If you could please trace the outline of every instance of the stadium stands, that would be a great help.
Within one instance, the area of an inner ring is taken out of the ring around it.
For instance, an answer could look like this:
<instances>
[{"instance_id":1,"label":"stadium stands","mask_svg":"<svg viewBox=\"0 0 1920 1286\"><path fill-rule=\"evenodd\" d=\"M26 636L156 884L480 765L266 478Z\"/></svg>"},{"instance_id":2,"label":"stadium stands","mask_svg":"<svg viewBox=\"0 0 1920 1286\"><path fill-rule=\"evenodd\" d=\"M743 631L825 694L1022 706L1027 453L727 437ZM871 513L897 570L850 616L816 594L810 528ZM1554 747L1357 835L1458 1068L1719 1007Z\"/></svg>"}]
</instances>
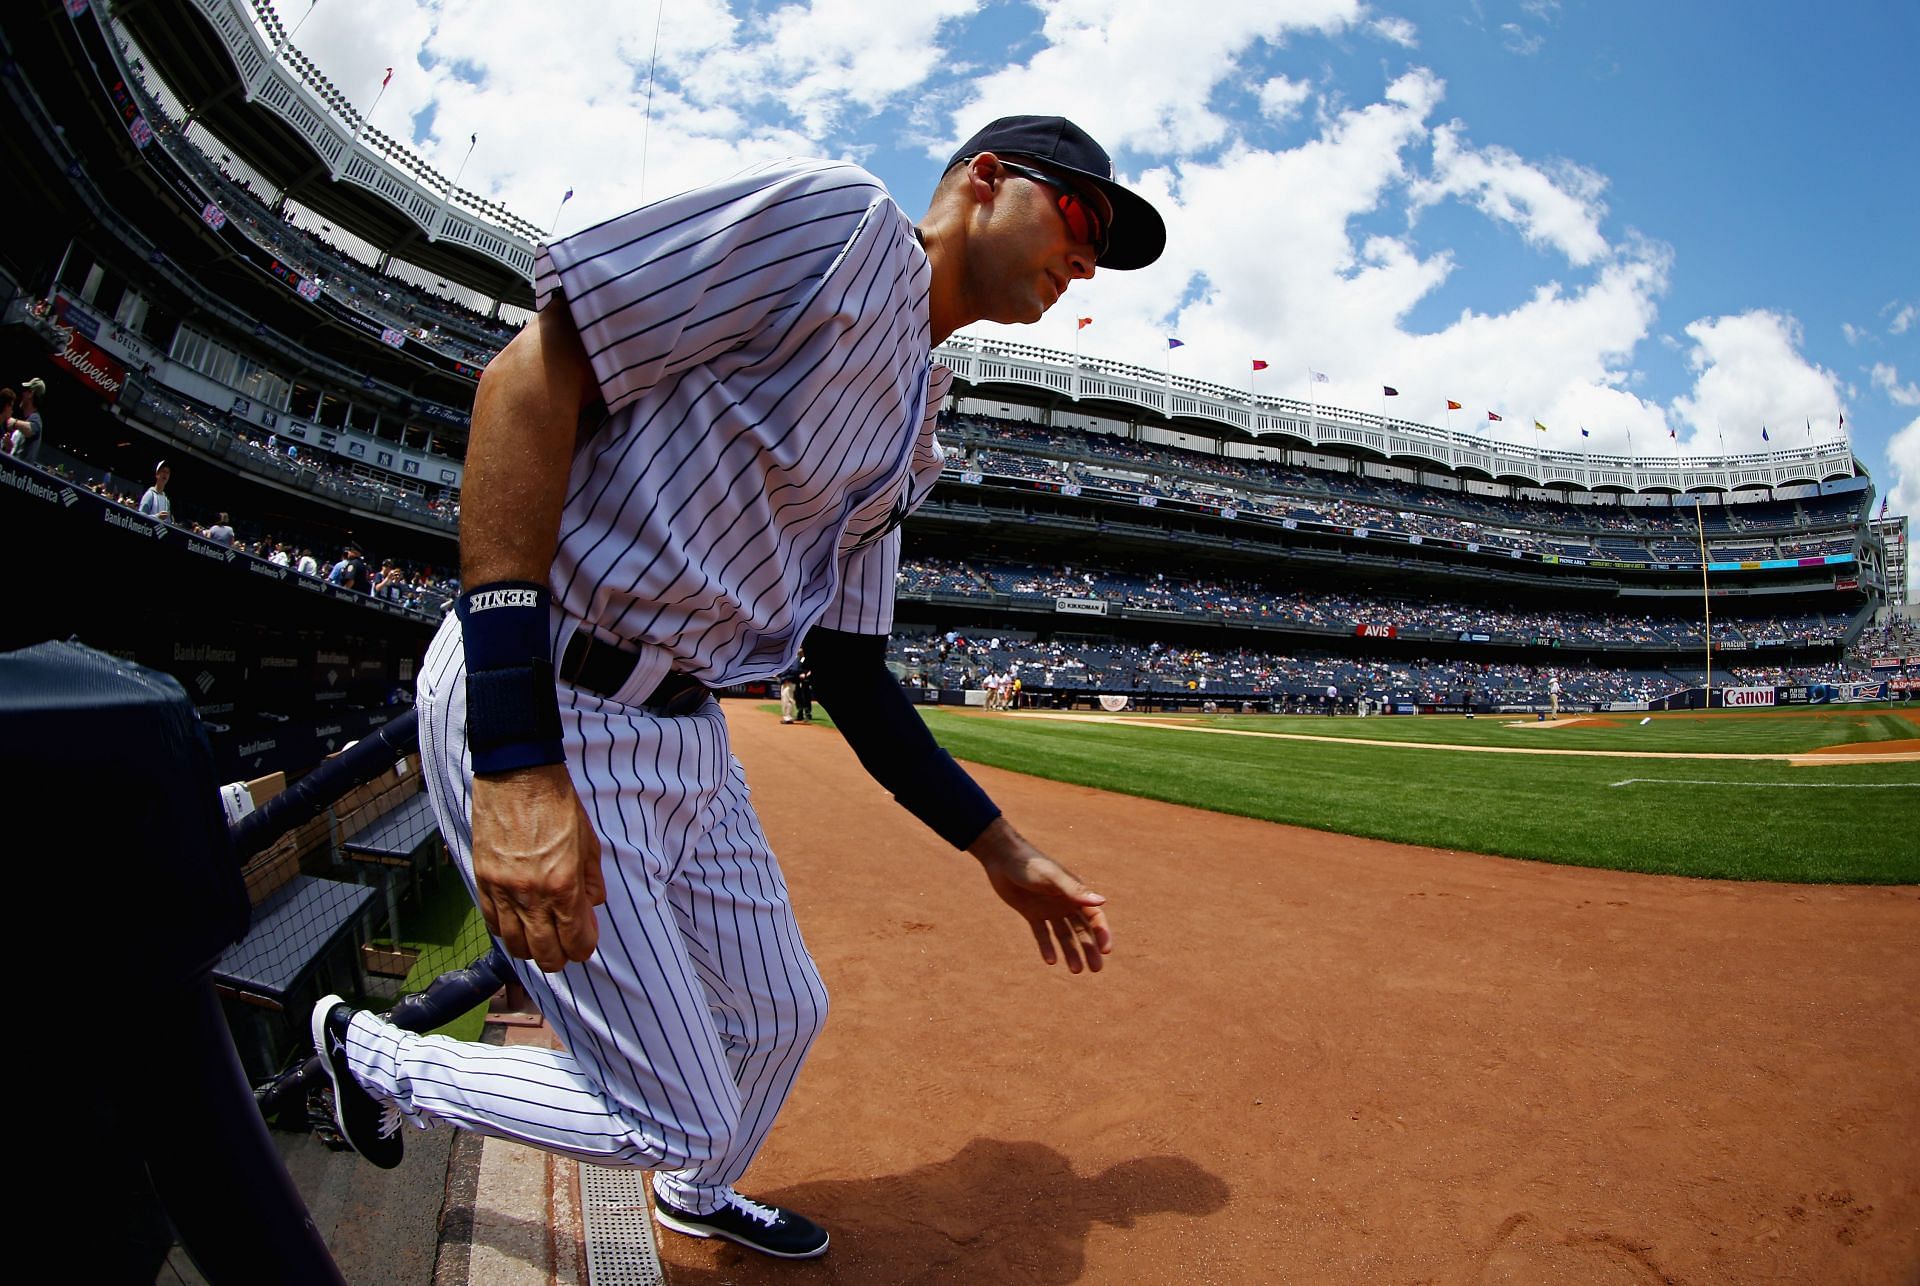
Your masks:
<instances>
[{"instance_id":1,"label":"stadium stands","mask_svg":"<svg viewBox=\"0 0 1920 1286\"><path fill-rule=\"evenodd\" d=\"M1340 452L1278 451L1273 440L1218 432L1213 450L1195 450L1192 428L1146 415L1127 433L1035 421L1098 411L1066 401L1002 416L979 413L978 388L962 386L942 419L949 464L928 506L907 524L900 621L999 633L1005 647L963 661L1049 670L1067 687L1307 695L1329 684L1425 704L1534 700L1557 677L1568 700L1648 700L1692 680L1707 640L1696 614L1702 543L1717 577L1713 641L1740 673L1826 683L1860 676L1901 639L1856 639L1869 608L1863 480L1716 494L1696 509L1689 494L1598 496ZM59 103L38 103L25 77L10 84L53 164L34 167L43 201L92 226L70 255L41 252L68 270L30 285L42 304L26 324L54 344L78 325L67 306L105 312L97 342L129 364L109 429L87 438L76 415L64 423L59 469L98 494L124 502L132 490L120 451L151 461L152 449L114 441L133 428L219 472L337 509L338 527L291 510L256 520L203 481L177 514L183 531L205 531L216 507L236 508L236 554L265 562L280 545L336 553L348 526L363 540L393 531L386 601L432 620L450 592L466 412L478 372L515 329L450 270L439 292L403 272L375 237L394 212L365 187L330 193L331 226L260 183L162 84L148 84L120 25L88 12L71 22L80 44L35 63L71 69L50 80ZM188 362L188 320L233 360ZM123 123L132 110L153 128L149 144L130 144ZM116 158L116 165L77 165L63 147ZM437 536L442 554L420 557L419 532ZM91 23L110 35L102 52L84 44Z\"/></svg>"}]
</instances>

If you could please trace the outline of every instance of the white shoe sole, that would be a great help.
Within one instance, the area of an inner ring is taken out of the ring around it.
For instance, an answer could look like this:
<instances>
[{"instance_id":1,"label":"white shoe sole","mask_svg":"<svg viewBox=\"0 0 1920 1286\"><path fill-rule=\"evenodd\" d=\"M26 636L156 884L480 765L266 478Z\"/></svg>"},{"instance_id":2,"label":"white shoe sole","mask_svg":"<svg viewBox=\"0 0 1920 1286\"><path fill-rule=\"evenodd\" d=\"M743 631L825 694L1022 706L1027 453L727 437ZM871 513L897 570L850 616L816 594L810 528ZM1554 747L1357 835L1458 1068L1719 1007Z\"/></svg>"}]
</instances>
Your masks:
<instances>
[{"instance_id":1,"label":"white shoe sole","mask_svg":"<svg viewBox=\"0 0 1920 1286\"><path fill-rule=\"evenodd\" d=\"M681 1234L704 1239L724 1239L770 1257L794 1260L812 1259L824 1255L829 1248L830 1238L824 1240L817 1248L802 1252L786 1252L775 1250L735 1234L707 1225L686 1223L663 1211L656 1204L653 1217L660 1225Z\"/></svg>"},{"instance_id":2,"label":"white shoe sole","mask_svg":"<svg viewBox=\"0 0 1920 1286\"><path fill-rule=\"evenodd\" d=\"M330 994L317 1002L310 1016L310 1034L314 1050L318 1054L333 1090L334 1114L335 1124L343 1139L348 1137L343 1108L341 1089L332 1058L328 1054L326 1044L326 1022L334 1007L345 1003L342 997Z\"/></svg>"}]
</instances>

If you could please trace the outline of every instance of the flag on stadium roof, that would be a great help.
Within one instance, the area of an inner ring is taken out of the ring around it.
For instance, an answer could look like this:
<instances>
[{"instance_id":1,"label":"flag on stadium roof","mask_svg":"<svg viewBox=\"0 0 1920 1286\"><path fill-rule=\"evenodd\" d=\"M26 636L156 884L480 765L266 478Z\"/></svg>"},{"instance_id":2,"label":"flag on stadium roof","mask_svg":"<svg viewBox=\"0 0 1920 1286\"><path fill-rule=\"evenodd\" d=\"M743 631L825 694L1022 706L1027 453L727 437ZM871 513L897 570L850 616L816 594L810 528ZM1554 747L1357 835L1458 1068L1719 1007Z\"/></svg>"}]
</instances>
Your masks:
<instances>
[{"instance_id":1,"label":"flag on stadium roof","mask_svg":"<svg viewBox=\"0 0 1920 1286\"><path fill-rule=\"evenodd\" d=\"M1448 410L1463 409L1463 403L1449 399L1445 401Z\"/></svg>"},{"instance_id":2,"label":"flag on stadium roof","mask_svg":"<svg viewBox=\"0 0 1920 1286\"><path fill-rule=\"evenodd\" d=\"M1169 336L1167 342L1169 350L1183 346L1183 341Z\"/></svg>"},{"instance_id":3,"label":"flag on stadium roof","mask_svg":"<svg viewBox=\"0 0 1920 1286\"><path fill-rule=\"evenodd\" d=\"M1077 321L1076 329L1083 329L1087 326L1092 324L1093 320L1091 317L1079 317Z\"/></svg>"},{"instance_id":4,"label":"flag on stadium roof","mask_svg":"<svg viewBox=\"0 0 1920 1286\"><path fill-rule=\"evenodd\" d=\"M1580 429L1581 436L1584 438L1591 436L1589 430L1583 426Z\"/></svg>"},{"instance_id":5,"label":"flag on stadium roof","mask_svg":"<svg viewBox=\"0 0 1920 1286\"><path fill-rule=\"evenodd\" d=\"M1669 434L1670 438L1677 442L1677 429L1670 427Z\"/></svg>"},{"instance_id":6,"label":"flag on stadium roof","mask_svg":"<svg viewBox=\"0 0 1920 1286\"><path fill-rule=\"evenodd\" d=\"M1763 425L1762 434L1762 441L1770 441L1770 437L1767 428Z\"/></svg>"},{"instance_id":7,"label":"flag on stadium roof","mask_svg":"<svg viewBox=\"0 0 1920 1286\"><path fill-rule=\"evenodd\" d=\"M1879 513L1879 518L1883 519L1887 516L1888 502L1887 497L1883 496L1882 502Z\"/></svg>"},{"instance_id":8,"label":"flag on stadium roof","mask_svg":"<svg viewBox=\"0 0 1920 1286\"><path fill-rule=\"evenodd\" d=\"M1252 359L1251 365L1253 371L1258 371L1268 369L1269 362L1259 359Z\"/></svg>"},{"instance_id":9,"label":"flag on stadium roof","mask_svg":"<svg viewBox=\"0 0 1920 1286\"><path fill-rule=\"evenodd\" d=\"M1496 422L1502 421L1502 417L1497 413L1490 411L1487 414L1489 421Z\"/></svg>"},{"instance_id":10,"label":"flag on stadium roof","mask_svg":"<svg viewBox=\"0 0 1920 1286\"><path fill-rule=\"evenodd\" d=\"M1541 422L1536 419L1534 422L1534 427L1539 431L1544 433L1548 431L1547 427Z\"/></svg>"},{"instance_id":11,"label":"flag on stadium roof","mask_svg":"<svg viewBox=\"0 0 1920 1286\"><path fill-rule=\"evenodd\" d=\"M1329 382L1329 376L1322 372L1309 370L1312 382L1320 383Z\"/></svg>"},{"instance_id":12,"label":"flag on stadium roof","mask_svg":"<svg viewBox=\"0 0 1920 1286\"><path fill-rule=\"evenodd\" d=\"M382 85L383 90L389 83L393 73L393 67L387 67L383 78Z\"/></svg>"},{"instance_id":13,"label":"flag on stadium roof","mask_svg":"<svg viewBox=\"0 0 1920 1286\"><path fill-rule=\"evenodd\" d=\"M574 196L574 188L569 187L563 196L562 201L562 206Z\"/></svg>"},{"instance_id":14,"label":"flag on stadium roof","mask_svg":"<svg viewBox=\"0 0 1920 1286\"><path fill-rule=\"evenodd\" d=\"M1399 396L1399 391L1391 386L1383 386L1383 396L1390 397L1394 397Z\"/></svg>"}]
</instances>

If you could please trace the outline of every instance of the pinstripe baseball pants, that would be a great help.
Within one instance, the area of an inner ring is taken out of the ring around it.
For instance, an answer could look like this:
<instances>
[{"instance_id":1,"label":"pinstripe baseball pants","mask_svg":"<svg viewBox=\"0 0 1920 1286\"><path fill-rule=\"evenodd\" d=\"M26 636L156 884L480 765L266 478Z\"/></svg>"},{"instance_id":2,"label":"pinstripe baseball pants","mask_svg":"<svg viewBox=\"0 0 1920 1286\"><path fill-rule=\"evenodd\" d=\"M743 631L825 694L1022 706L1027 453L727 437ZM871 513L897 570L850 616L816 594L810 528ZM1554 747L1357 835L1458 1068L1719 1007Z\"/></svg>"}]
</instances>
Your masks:
<instances>
[{"instance_id":1,"label":"pinstripe baseball pants","mask_svg":"<svg viewBox=\"0 0 1920 1286\"><path fill-rule=\"evenodd\" d=\"M396 1101L406 1116L440 1121L600 1164L656 1169L656 1186L675 1204L700 1213L715 1208L757 1153L827 1016L826 993L792 915L786 884L753 812L741 767L729 752L725 719L713 699L694 714L668 719L561 685L560 710L571 775L606 854L598 949L590 959L549 975L527 960L513 966L565 1049L501 1048L409 1034L365 1013L355 1014L349 1033L349 1066L370 1092ZM471 892L471 762L466 749L464 663L459 632L451 616L428 652L419 685L422 763L438 822Z\"/></svg>"}]
</instances>

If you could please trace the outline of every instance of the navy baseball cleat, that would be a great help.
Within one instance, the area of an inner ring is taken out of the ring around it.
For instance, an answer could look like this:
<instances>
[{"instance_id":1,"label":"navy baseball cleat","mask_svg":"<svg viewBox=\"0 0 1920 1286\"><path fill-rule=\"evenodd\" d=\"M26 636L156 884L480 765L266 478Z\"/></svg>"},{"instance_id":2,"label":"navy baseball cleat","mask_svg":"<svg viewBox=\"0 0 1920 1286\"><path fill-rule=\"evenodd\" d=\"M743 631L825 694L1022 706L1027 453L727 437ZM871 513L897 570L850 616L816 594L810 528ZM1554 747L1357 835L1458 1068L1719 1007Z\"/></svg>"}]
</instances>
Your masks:
<instances>
[{"instance_id":1,"label":"navy baseball cleat","mask_svg":"<svg viewBox=\"0 0 1920 1286\"><path fill-rule=\"evenodd\" d=\"M332 1083L336 1125L349 1145L371 1163L386 1170L400 1165L405 1143L399 1132L401 1116L397 1103L381 1104L359 1084L349 1069L346 1053L347 1030L353 1011L337 994L322 998L311 1013L312 1040Z\"/></svg>"},{"instance_id":2,"label":"navy baseball cleat","mask_svg":"<svg viewBox=\"0 0 1920 1286\"><path fill-rule=\"evenodd\" d=\"M727 1203L710 1214L695 1214L676 1207L655 1193L655 1220L663 1227L694 1237L726 1239L766 1255L788 1259L804 1259L822 1256L829 1247L827 1230L793 1211L752 1201L729 1191Z\"/></svg>"}]
</instances>

